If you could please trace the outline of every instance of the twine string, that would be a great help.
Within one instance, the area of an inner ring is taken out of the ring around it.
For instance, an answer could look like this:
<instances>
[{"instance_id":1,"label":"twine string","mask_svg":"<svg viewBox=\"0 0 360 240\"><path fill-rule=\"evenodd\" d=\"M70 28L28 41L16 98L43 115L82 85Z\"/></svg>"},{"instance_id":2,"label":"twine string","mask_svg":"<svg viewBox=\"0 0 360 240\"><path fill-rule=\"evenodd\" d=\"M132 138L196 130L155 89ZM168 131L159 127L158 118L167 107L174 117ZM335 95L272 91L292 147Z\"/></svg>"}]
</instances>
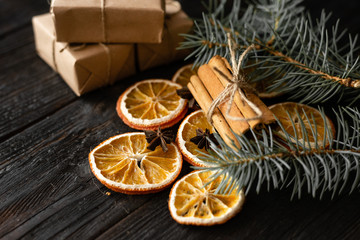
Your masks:
<instances>
[{"instance_id":1,"label":"twine string","mask_svg":"<svg viewBox=\"0 0 360 240\"><path fill-rule=\"evenodd\" d=\"M207 120L212 124L212 117L214 113L216 108L223 103L227 102L226 114L225 115L228 119L236 121L246 121L257 120L261 118L263 114L261 110L252 102L248 99L242 89L244 89L249 92L256 92L247 82L245 77L241 71L241 66L244 59L249 52L250 51L255 48L254 44L250 45L241 55L237 63L236 60L235 54L236 48L236 44L229 33L227 34L228 40L228 45L230 53L232 68L232 72L233 76L231 80L222 72L218 68L213 69L218 72L221 76L228 80L228 83L223 91L214 99L209 108L207 115ZM236 92L239 92L242 101L246 102L250 107L256 114L256 116L251 118L235 117L230 115L231 106L232 106Z\"/></svg>"},{"instance_id":2,"label":"twine string","mask_svg":"<svg viewBox=\"0 0 360 240\"><path fill-rule=\"evenodd\" d=\"M54 38L52 42L52 59L54 67L56 72L58 72L57 62L56 61L55 50L56 36L56 32L54 28L53 35L54 33ZM55 1L56 0L52 0L50 4L50 14L52 18L53 22L54 26L55 24L55 17L53 9Z\"/></svg>"},{"instance_id":3,"label":"twine string","mask_svg":"<svg viewBox=\"0 0 360 240\"><path fill-rule=\"evenodd\" d=\"M110 83L111 66L111 56L110 51L107 45L102 43L99 43L104 49L106 53L107 59L107 66L106 85L109 85L113 83Z\"/></svg>"},{"instance_id":4,"label":"twine string","mask_svg":"<svg viewBox=\"0 0 360 240\"><path fill-rule=\"evenodd\" d=\"M84 49L86 47L86 43L84 43L80 45L78 45L72 46L68 43L67 42L63 48L59 50L60 53L64 51L64 50L68 48L74 51L78 51Z\"/></svg>"},{"instance_id":5,"label":"twine string","mask_svg":"<svg viewBox=\"0 0 360 240\"><path fill-rule=\"evenodd\" d=\"M55 47L55 42L56 44L55 37L52 41L52 59L55 71L58 72L58 70L55 51L56 50Z\"/></svg>"},{"instance_id":6,"label":"twine string","mask_svg":"<svg viewBox=\"0 0 360 240\"><path fill-rule=\"evenodd\" d=\"M105 6L106 0L101 0L101 19L103 32L103 36L104 42L105 42L109 41L107 39L106 27L105 16ZM55 18L53 8L54 8L55 0L51 0L50 7L50 12L52 16L54 22L55 24Z\"/></svg>"},{"instance_id":7,"label":"twine string","mask_svg":"<svg viewBox=\"0 0 360 240\"><path fill-rule=\"evenodd\" d=\"M103 32L103 36L104 42L107 42L106 26L105 21L105 0L101 0L101 17Z\"/></svg>"}]
</instances>

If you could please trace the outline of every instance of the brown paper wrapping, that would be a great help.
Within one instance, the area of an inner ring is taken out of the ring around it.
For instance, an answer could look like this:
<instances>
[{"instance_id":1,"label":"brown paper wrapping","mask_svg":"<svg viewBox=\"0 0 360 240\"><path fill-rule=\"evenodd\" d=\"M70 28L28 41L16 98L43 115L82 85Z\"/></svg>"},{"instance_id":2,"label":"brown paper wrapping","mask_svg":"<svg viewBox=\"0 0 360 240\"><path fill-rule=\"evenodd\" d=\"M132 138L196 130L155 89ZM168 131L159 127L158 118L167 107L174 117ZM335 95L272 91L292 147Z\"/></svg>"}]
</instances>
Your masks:
<instances>
[{"instance_id":1,"label":"brown paper wrapping","mask_svg":"<svg viewBox=\"0 0 360 240\"><path fill-rule=\"evenodd\" d=\"M165 15L164 6L164 0L70 0L52 0L51 9L55 22L57 41L66 42L88 43L92 42L121 43L161 43Z\"/></svg>"},{"instance_id":2,"label":"brown paper wrapping","mask_svg":"<svg viewBox=\"0 0 360 240\"><path fill-rule=\"evenodd\" d=\"M103 86L111 84L118 80L136 73L134 51L134 45L130 44L91 44L76 46L69 46L65 43L55 42L54 25L50 13L38 16L32 18L35 38L36 49L39 56L56 71L58 72L65 81L78 96Z\"/></svg>"},{"instance_id":3,"label":"brown paper wrapping","mask_svg":"<svg viewBox=\"0 0 360 240\"><path fill-rule=\"evenodd\" d=\"M179 36L180 33L188 33L192 28L193 22L183 11L179 11L179 12L166 18L165 23L164 35L162 43L158 44L138 44L137 47L138 60L138 64L140 71L142 71L154 67L166 64L176 60L184 59L190 52L189 50L175 50L184 39L182 36Z\"/></svg>"}]
</instances>

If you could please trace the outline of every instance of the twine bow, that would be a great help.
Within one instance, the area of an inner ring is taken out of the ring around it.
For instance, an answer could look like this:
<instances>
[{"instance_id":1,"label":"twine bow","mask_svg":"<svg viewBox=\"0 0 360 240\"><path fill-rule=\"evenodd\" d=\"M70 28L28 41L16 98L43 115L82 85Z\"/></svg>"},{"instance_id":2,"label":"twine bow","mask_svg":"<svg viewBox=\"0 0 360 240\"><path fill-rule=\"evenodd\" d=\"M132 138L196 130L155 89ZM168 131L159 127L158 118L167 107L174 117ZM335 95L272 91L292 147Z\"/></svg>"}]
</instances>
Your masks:
<instances>
[{"instance_id":1,"label":"twine bow","mask_svg":"<svg viewBox=\"0 0 360 240\"><path fill-rule=\"evenodd\" d=\"M231 120L238 121L245 121L256 120L261 118L263 114L261 110L252 102L248 99L242 89L244 89L249 92L255 92L252 86L248 84L245 77L241 71L241 65L247 53L256 47L252 43L241 55L237 63L236 64L235 49L235 45L234 41L229 33L227 34L228 40L228 45L231 57L232 71L233 76L231 80L222 72L216 68L215 69L219 74L226 78L229 82L225 88L210 105L207 115L207 120L212 124L212 116L216 108L223 103L228 102L226 112L226 117ZM242 101L246 102L257 115L257 116L250 118L246 118L230 116L230 110L233 103L236 92L239 92Z\"/></svg>"}]
</instances>

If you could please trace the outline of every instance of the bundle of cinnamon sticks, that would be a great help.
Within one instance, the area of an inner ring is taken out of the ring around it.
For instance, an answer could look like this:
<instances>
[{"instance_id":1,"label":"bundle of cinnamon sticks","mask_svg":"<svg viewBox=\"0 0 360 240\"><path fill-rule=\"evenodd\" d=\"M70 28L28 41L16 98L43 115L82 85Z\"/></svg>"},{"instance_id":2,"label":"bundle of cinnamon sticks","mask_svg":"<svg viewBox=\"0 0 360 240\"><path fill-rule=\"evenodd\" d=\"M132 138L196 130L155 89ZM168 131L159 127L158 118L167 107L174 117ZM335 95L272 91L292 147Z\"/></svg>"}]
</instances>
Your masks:
<instances>
[{"instance_id":1,"label":"bundle of cinnamon sticks","mask_svg":"<svg viewBox=\"0 0 360 240\"><path fill-rule=\"evenodd\" d=\"M200 106L204 111L207 114L212 103L225 88L229 82L227 79L232 79L231 66L225 58L218 56L214 56L208 63L201 66L198 71L198 75L193 75L190 80L188 87L194 97ZM226 112L228 103L226 102L220 105L214 112L211 118L213 122L213 125L219 134L227 144L231 144L233 139L235 144L238 144L233 133L231 132L241 135L251 128L255 128L261 124L269 124L275 121L273 114L255 93L244 91L248 100L249 100L261 110L262 116L256 120L242 121L232 120L228 118ZM253 118L257 116L253 109L243 100L238 92L236 92L234 98L234 104L232 104L229 113L229 115L240 118Z\"/></svg>"}]
</instances>

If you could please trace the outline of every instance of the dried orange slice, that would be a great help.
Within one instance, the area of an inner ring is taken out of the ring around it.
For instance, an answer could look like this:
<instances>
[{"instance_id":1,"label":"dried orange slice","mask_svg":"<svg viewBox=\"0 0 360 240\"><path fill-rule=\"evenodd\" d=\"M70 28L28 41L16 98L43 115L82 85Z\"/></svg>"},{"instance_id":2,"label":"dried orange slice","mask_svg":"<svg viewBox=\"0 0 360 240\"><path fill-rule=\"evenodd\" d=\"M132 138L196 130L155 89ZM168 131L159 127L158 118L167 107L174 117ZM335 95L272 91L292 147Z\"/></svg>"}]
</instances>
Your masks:
<instances>
[{"instance_id":1,"label":"dried orange slice","mask_svg":"<svg viewBox=\"0 0 360 240\"><path fill-rule=\"evenodd\" d=\"M198 67L194 67L193 69L193 64L188 64L179 69L174 75L172 79L172 81L178 83L184 87L188 84L192 75L196 75L197 73Z\"/></svg>"},{"instance_id":2,"label":"dried orange slice","mask_svg":"<svg viewBox=\"0 0 360 240\"><path fill-rule=\"evenodd\" d=\"M204 131L209 128L211 134L216 131L207 120L205 114L202 110L198 110L188 115L182 122L179 127L176 139L178 146L186 161L195 166L201 166L199 167L210 166L197 157L202 153L206 153L205 148L199 149L197 145L189 140L196 136L196 130L200 128Z\"/></svg>"},{"instance_id":3,"label":"dried orange slice","mask_svg":"<svg viewBox=\"0 0 360 240\"><path fill-rule=\"evenodd\" d=\"M89 155L89 161L91 169L98 180L103 184L114 191L130 194L140 194L151 193L160 191L170 185L177 177L181 170L182 164L182 158L180 152L175 144L167 144L168 151L164 153L159 145L154 151L147 149L148 144L144 133L133 132L135 133L127 133L115 136L103 142L92 150Z\"/></svg>"},{"instance_id":4,"label":"dried orange slice","mask_svg":"<svg viewBox=\"0 0 360 240\"><path fill-rule=\"evenodd\" d=\"M325 128L330 128L332 136L335 136L335 129L333 123L327 116L324 120L320 112L316 109L312 107L302 104L291 102L284 102L286 103L281 103L270 106L269 108L279 120L283 126L285 131L289 134L293 143L297 143L297 139L301 145L304 141L307 146L309 141L311 148L316 147L316 143L320 147L324 147L324 139L325 141L325 147L329 145L329 141L328 140L329 136ZM275 131L283 138L287 138L280 126L276 126ZM315 141L314 135L317 136L317 141ZM302 129L306 129L306 133L302 130ZM294 123L295 129L293 126ZM306 138L307 135L308 141Z\"/></svg>"},{"instance_id":5,"label":"dried orange slice","mask_svg":"<svg viewBox=\"0 0 360 240\"><path fill-rule=\"evenodd\" d=\"M243 190L237 191L237 188L228 194L217 194L215 191L221 181L221 176L216 179L205 187L203 187L205 183L209 182L209 178L213 172L203 172L195 171L185 176L174 184L171 190L169 198L169 210L174 220L181 224L192 225L200 225L207 226L224 223L236 215L240 211L245 199Z\"/></svg>"},{"instance_id":6,"label":"dried orange slice","mask_svg":"<svg viewBox=\"0 0 360 240\"><path fill-rule=\"evenodd\" d=\"M158 79L151 79L139 82L130 87L119 97L116 108L119 116L124 122L124 123L133 128L141 130L155 130L160 126L162 129L170 127L174 125L184 117L187 111L187 104L186 100L181 98L177 95L176 90L181 88L181 85L168 80Z\"/></svg>"}]
</instances>

